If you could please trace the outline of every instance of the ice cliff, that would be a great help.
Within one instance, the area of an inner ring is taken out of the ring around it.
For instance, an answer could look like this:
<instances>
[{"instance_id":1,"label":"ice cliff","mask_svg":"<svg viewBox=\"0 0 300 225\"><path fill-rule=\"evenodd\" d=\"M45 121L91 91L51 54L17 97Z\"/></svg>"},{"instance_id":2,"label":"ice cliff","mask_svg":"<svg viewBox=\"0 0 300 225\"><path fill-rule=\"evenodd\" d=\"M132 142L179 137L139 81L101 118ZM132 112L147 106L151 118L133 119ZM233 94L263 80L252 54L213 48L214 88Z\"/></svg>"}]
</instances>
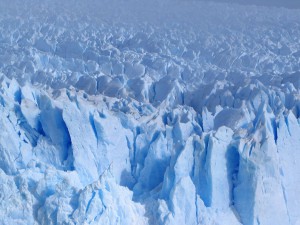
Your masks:
<instances>
[{"instance_id":1,"label":"ice cliff","mask_svg":"<svg viewBox=\"0 0 300 225\"><path fill-rule=\"evenodd\" d=\"M300 225L300 14L299 10L184 1L159 3L157 8L149 2L99 2L91 1L87 4L77 1L47 5L47 1L41 2L37 11L35 0L26 4L16 0L0 2L0 225L49 224L154 225L236 225ZM128 3L132 11L129 17L124 8Z\"/></svg>"}]
</instances>

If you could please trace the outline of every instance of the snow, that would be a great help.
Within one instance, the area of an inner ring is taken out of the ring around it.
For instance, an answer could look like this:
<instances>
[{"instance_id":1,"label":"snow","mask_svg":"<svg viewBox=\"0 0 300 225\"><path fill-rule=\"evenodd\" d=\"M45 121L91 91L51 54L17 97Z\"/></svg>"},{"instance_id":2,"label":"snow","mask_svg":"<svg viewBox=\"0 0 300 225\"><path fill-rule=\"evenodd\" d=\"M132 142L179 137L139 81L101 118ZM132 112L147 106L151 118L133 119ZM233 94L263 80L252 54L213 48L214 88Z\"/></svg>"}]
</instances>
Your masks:
<instances>
[{"instance_id":1,"label":"snow","mask_svg":"<svg viewBox=\"0 0 300 225\"><path fill-rule=\"evenodd\" d=\"M186 1L99 1L74 2L70 0L63 2L38 2L31 0L27 4L13 1L0 1L0 224L110 224L193 225L199 224L292 225L300 223L300 109L299 10L291 9Z\"/></svg>"}]
</instances>

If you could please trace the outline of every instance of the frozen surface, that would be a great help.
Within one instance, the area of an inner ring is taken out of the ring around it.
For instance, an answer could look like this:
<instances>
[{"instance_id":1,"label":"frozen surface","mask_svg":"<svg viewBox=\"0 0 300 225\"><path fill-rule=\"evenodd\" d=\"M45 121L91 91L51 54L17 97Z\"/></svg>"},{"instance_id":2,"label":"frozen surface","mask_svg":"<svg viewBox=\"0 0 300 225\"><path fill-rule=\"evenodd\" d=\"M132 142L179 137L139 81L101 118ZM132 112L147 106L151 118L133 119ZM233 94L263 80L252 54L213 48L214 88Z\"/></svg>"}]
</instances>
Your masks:
<instances>
[{"instance_id":1,"label":"frozen surface","mask_svg":"<svg viewBox=\"0 0 300 225\"><path fill-rule=\"evenodd\" d=\"M26 4L15 1L0 1L0 225L51 224L172 225L236 225L300 225L300 218L300 10L184 1L141 2L91 1L48 2L32 0Z\"/></svg>"}]
</instances>

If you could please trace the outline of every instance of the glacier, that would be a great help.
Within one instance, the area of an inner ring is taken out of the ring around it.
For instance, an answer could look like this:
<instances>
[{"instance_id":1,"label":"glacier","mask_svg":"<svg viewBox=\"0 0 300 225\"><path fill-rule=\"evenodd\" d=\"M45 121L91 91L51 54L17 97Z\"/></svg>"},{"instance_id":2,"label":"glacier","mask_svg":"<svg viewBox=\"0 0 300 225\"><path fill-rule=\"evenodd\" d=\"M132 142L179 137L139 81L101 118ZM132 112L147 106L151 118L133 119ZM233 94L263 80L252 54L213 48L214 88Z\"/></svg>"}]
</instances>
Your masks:
<instances>
[{"instance_id":1,"label":"glacier","mask_svg":"<svg viewBox=\"0 0 300 225\"><path fill-rule=\"evenodd\" d=\"M19 0L2 0L0 6L0 225L46 224L61 225L101 224L114 225L236 225L300 225L300 10L293 9L195 1L97 1L91 0L83 1L69 0L64 2L31 0L26 3Z\"/></svg>"}]
</instances>

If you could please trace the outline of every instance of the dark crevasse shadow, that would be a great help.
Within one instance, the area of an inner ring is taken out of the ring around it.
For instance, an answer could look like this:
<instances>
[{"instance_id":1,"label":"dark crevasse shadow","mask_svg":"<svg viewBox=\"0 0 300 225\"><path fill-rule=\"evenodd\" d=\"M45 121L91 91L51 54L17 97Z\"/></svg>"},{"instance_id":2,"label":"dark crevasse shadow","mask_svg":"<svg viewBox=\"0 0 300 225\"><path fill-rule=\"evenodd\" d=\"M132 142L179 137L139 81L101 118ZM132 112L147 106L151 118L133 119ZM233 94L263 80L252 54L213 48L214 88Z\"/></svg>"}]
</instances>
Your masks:
<instances>
[{"instance_id":1,"label":"dark crevasse shadow","mask_svg":"<svg viewBox=\"0 0 300 225\"><path fill-rule=\"evenodd\" d=\"M237 179L239 167L239 162L240 158L238 150L234 147L229 147L226 154L227 164L226 162L227 170L228 174L227 175L229 185L231 192L229 193L230 197L230 204L233 205L234 205L234 189L237 183Z\"/></svg>"}]
</instances>

